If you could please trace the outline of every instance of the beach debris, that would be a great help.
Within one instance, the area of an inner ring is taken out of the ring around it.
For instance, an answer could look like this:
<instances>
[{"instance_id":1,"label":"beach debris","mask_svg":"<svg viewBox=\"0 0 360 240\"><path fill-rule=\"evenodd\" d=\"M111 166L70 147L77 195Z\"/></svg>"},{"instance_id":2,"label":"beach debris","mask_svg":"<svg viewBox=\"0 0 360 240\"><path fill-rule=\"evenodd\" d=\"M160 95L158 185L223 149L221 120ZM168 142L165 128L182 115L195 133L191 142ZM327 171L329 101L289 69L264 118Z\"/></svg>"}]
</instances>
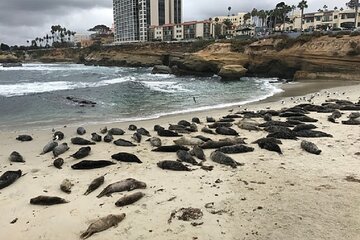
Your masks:
<instances>
[{"instance_id":1,"label":"beach debris","mask_svg":"<svg viewBox=\"0 0 360 240\"><path fill-rule=\"evenodd\" d=\"M157 163L157 166L162 169L168 170L179 171L191 171L191 169L190 169L182 163L177 161L168 160L164 160Z\"/></svg>"},{"instance_id":2,"label":"beach debris","mask_svg":"<svg viewBox=\"0 0 360 240\"><path fill-rule=\"evenodd\" d=\"M121 213L123 214L115 215L111 214L105 217L99 219L90 224L88 228L85 232L81 234L80 238L82 239L86 239L93 235L93 234L104 231L112 227L117 227L120 222L126 217L126 214L125 213Z\"/></svg>"},{"instance_id":3,"label":"beach debris","mask_svg":"<svg viewBox=\"0 0 360 240\"><path fill-rule=\"evenodd\" d=\"M74 186L69 179L64 179L60 186L60 189L64 192L69 194L70 192L71 194L71 190L72 186Z\"/></svg>"},{"instance_id":4,"label":"beach debris","mask_svg":"<svg viewBox=\"0 0 360 240\"><path fill-rule=\"evenodd\" d=\"M57 132L54 132L53 137L54 142L55 140L59 140L59 141L64 139L65 136L63 132L59 131L55 131Z\"/></svg>"},{"instance_id":5,"label":"beach debris","mask_svg":"<svg viewBox=\"0 0 360 240\"><path fill-rule=\"evenodd\" d=\"M77 134L79 135L83 135L87 132L86 131L84 127L78 127L77 130Z\"/></svg>"},{"instance_id":6,"label":"beach debris","mask_svg":"<svg viewBox=\"0 0 360 240\"><path fill-rule=\"evenodd\" d=\"M157 148L152 150L152 151L157 152L177 152L178 150L182 150L189 151L189 148L185 147L186 146L174 145L170 145L168 146L163 146L157 147Z\"/></svg>"},{"instance_id":7,"label":"beach debris","mask_svg":"<svg viewBox=\"0 0 360 240\"><path fill-rule=\"evenodd\" d=\"M30 199L30 204L35 205L52 205L68 203L69 201L66 200L62 198L54 196L44 196L43 195Z\"/></svg>"},{"instance_id":8,"label":"beach debris","mask_svg":"<svg viewBox=\"0 0 360 240\"><path fill-rule=\"evenodd\" d=\"M131 191L137 189L145 189L147 185L145 183L132 178L127 178L129 179L122 180L111 184L106 187L97 197L98 198L100 198L106 195L106 196L110 196L111 194L116 192Z\"/></svg>"},{"instance_id":9,"label":"beach debris","mask_svg":"<svg viewBox=\"0 0 360 240\"><path fill-rule=\"evenodd\" d=\"M52 151L54 148L58 146L58 143L53 141L50 142L44 146L44 147L41 153L40 154L42 155Z\"/></svg>"},{"instance_id":10,"label":"beach debris","mask_svg":"<svg viewBox=\"0 0 360 240\"><path fill-rule=\"evenodd\" d=\"M119 139L113 142L113 143L118 146L131 147L136 146L138 145L136 145L131 142L124 139Z\"/></svg>"},{"instance_id":11,"label":"beach debris","mask_svg":"<svg viewBox=\"0 0 360 240\"><path fill-rule=\"evenodd\" d=\"M22 171L20 170L16 171L7 171L0 176L0 189L2 189L9 186L15 182L18 179L22 176Z\"/></svg>"},{"instance_id":12,"label":"beach debris","mask_svg":"<svg viewBox=\"0 0 360 240\"><path fill-rule=\"evenodd\" d=\"M101 142L102 140L102 136L100 136L100 135L96 133L92 133L91 136L92 134L91 140L95 141L96 142Z\"/></svg>"},{"instance_id":13,"label":"beach debris","mask_svg":"<svg viewBox=\"0 0 360 240\"><path fill-rule=\"evenodd\" d=\"M25 161L23 157L19 152L15 151L14 151L10 154L9 159L12 162L20 162L24 163Z\"/></svg>"},{"instance_id":14,"label":"beach debris","mask_svg":"<svg viewBox=\"0 0 360 240\"><path fill-rule=\"evenodd\" d=\"M237 168L237 166L243 166L244 164L239 163L235 161L235 160L230 157L219 151L213 151L210 156L211 160L217 163L230 166L233 168Z\"/></svg>"},{"instance_id":15,"label":"beach debris","mask_svg":"<svg viewBox=\"0 0 360 240\"><path fill-rule=\"evenodd\" d=\"M94 191L101 186L104 182L105 178L104 176L101 176L93 180L90 184L88 188L84 194L85 195L87 195Z\"/></svg>"},{"instance_id":16,"label":"beach debris","mask_svg":"<svg viewBox=\"0 0 360 240\"><path fill-rule=\"evenodd\" d=\"M301 143L301 148L310 153L318 155L321 153L321 150L319 149L318 148L314 143L304 140Z\"/></svg>"},{"instance_id":17,"label":"beach debris","mask_svg":"<svg viewBox=\"0 0 360 240\"><path fill-rule=\"evenodd\" d=\"M71 155L69 156L74 158L77 159L81 159L87 157L90 153L91 149L92 148L88 146L86 147L81 147L78 151Z\"/></svg>"},{"instance_id":18,"label":"beach debris","mask_svg":"<svg viewBox=\"0 0 360 240\"><path fill-rule=\"evenodd\" d=\"M170 218L168 220L168 224L170 224L174 218L177 218L178 220L185 221L192 221L201 219L203 217L203 213L201 209L197 208L187 207L189 208L180 208L179 210L175 210L170 214Z\"/></svg>"},{"instance_id":19,"label":"beach debris","mask_svg":"<svg viewBox=\"0 0 360 240\"><path fill-rule=\"evenodd\" d=\"M157 137L152 137L149 139L145 141L149 141L151 145L151 146L156 147L160 147L162 144L161 139Z\"/></svg>"},{"instance_id":20,"label":"beach debris","mask_svg":"<svg viewBox=\"0 0 360 240\"><path fill-rule=\"evenodd\" d=\"M34 139L29 135L20 135L15 139L22 142L32 141Z\"/></svg>"},{"instance_id":21,"label":"beach debris","mask_svg":"<svg viewBox=\"0 0 360 240\"><path fill-rule=\"evenodd\" d=\"M75 145L95 145L96 143L80 137L74 137L76 138L71 138L71 143Z\"/></svg>"},{"instance_id":22,"label":"beach debris","mask_svg":"<svg viewBox=\"0 0 360 240\"><path fill-rule=\"evenodd\" d=\"M178 159L183 162L189 163L193 165L198 165L198 163L191 155L188 151L182 150L180 150L176 152Z\"/></svg>"},{"instance_id":23,"label":"beach debris","mask_svg":"<svg viewBox=\"0 0 360 240\"><path fill-rule=\"evenodd\" d=\"M116 164L117 163L111 162L113 161L103 160L84 160L71 166L72 169L77 170L84 170L101 168Z\"/></svg>"},{"instance_id":24,"label":"beach debris","mask_svg":"<svg viewBox=\"0 0 360 240\"><path fill-rule=\"evenodd\" d=\"M124 135L125 133L125 131L119 128L111 128L108 132L108 134L113 135Z\"/></svg>"},{"instance_id":25,"label":"beach debris","mask_svg":"<svg viewBox=\"0 0 360 240\"><path fill-rule=\"evenodd\" d=\"M142 162L136 155L124 152L120 152L120 153L115 154L111 156L111 158L116 160L118 161L125 162L129 162L142 163Z\"/></svg>"},{"instance_id":26,"label":"beach debris","mask_svg":"<svg viewBox=\"0 0 360 240\"><path fill-rule=\"evenodd\" d=\"M63 158L58 158L54 160L53 163L54 166L59 169L62 169L62 164L63 166L64 162Z\"/></svg>"},{"instance_id":27,"label":"beach debris","mask_svg":"<svg viewBox=\"0 0 360 240\"><path fill-rule=\"evenodd\" d=\"M117 207L121 207L124 206L129 205L136 202L145 196L145 194L141 192L137 192L129 195L126 195L119 199L115 204Z\"/></svg>"}]
</instances>

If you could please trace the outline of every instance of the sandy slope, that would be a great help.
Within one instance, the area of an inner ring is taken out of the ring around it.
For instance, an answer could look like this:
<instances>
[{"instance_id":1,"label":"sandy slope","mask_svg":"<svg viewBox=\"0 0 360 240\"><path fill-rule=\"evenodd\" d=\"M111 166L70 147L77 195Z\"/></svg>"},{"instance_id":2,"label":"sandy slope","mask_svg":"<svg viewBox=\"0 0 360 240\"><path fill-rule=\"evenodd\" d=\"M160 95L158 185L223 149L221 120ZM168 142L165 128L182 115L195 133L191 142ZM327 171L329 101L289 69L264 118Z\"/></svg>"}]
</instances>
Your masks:
<instances>
[{"instance_id":1,"label":"sandy slope","mask_svg":"<svg viewBox=\"0 0 360 240\"><path fill-rule=\"evenodd\" d=\"M345 181L346 176L360 177L360 156L354 154L360 151L360 127L329 123L326 119L327 114L310 114L320 120L316 125L323 131L334 135L334 138L311 139L324 151L320 156L308 154L300 149L300 141L283 140L283 156L261 149L256 145L251 144L255 152L231 156L246 165L237 169L231 169L208 160L206 164L214 166L214 170L209 172L193 167L196 171L186 172L176 172L160 170L155 164L161 160L176 160L174 153L152 153L149 143L144 141L138 147L132 148L119 147L102 142L92 147L92 153L87 159L109 159L112 154L122 151L135 153L145 163L141 164L119 163L113 166L97 170L75 171L69 167L78 161L66 157L75 152L80 147L70 144L70 151L64 154L66 163L61 171L53 167L51 154L39 155L43 146L50 140L52 134L50 130L35 131L31 130L26 131L34 137L34 141L22 144L14 139L20 132L2 132L0 148L0 174L8 170L20 169L27 174L11 186L0 191L0 239L77 239L92 220L111 214L125 212L128 216L116 227L95 235L91 239L300 239L360 239L360 183ZM114 204L124 193L115 193L111 197L95 198L106 185L129 177L147 182L148 188L142 191L147 195L135 204L118 209ZM167 222L172 211L183 207L200 208L204 214L202 219L195 221L204 224L194 227L191 223L174 219L171 224ZM61 196L71 202L67 204L47 207L29 205L29 199L39 195ZM150 130L155 123L165 126L181 119L191 120L193 113L135 123ZM338 87L330 91L339 93L346 92L346 95L331 94L334 97L359 101L360 85L348 87ZM240 107L255 110L267 108L276 109L295 104L287 97L283 106L280 101L259 103ZM87 197L83 195L89 183L95 178L106 173L105 184ZM258 138L266 136L265 132L250 132L236 128L249 144ZM26 164L11 163L6 159L13 150L19 151L25 158ZM75 184L71 194L60 192L59 185L66 177ZM206 116L222 116L228 114L228 109L196 113L204 122ZM74 127L62 128L66 136L65 141L69 143L71 137L76 135ZM87 139L93 131L99 131L102 126L85 126L88 132ZM320 104L327 97L322 90L322 95L315 98L315 103ZM112 125L126 130L129 123L117 123ZM164 145L171 144L173 139L163 139ZM204 204L214 202L213 208L206 208ZM128 130L124 138L129 140L132 133ZM15 224L9 224L14 218L19 218ZM207 149L206 154L209 159L211 151ZM216 139L224 136L209 136Z\"/></svg>"}]
</instances>

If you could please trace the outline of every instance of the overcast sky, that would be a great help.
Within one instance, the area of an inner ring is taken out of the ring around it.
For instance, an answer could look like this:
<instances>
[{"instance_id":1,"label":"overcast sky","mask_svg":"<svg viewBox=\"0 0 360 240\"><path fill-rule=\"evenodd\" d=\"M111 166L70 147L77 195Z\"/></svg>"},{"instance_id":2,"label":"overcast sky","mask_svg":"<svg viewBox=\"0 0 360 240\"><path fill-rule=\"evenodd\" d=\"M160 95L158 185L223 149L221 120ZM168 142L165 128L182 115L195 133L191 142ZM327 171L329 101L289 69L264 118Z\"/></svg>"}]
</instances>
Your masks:
<instances>
[{"instance_id":1,"label":"overcast sky","mask_svg":"<svg viewBox=\"0 0 360 240\"><path fill-rule=\"evenodd\" d=\"M16 44L21 45L26 45L26 40L30 40L39 37L45 36L50 30L50 26L59 24L73 31L82 32L98 24L112 25L112 0L0 0L0 41L12 45ZM214 16L223 15L227 15L227 7L232 6L232 13L251 11L253 8L262 9L272 9L281 0L183 0L184 4L184 10L183 12L185 21L194 20L203 20ZM332 10L334 6L345 7L346 0L308 0L309 9L306 11L315 11L326 4ZM292 5L296 5L301 0L287 0L285 4Z\"/></svg>"}]
</instances>

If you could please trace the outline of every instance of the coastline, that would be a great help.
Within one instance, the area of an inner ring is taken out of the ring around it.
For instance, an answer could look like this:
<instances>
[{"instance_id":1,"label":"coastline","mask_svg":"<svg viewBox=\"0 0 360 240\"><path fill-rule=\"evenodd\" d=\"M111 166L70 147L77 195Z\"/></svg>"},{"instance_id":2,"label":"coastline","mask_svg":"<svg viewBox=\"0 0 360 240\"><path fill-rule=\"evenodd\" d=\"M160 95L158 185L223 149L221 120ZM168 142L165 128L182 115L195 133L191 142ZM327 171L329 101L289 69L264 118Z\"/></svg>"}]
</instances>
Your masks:
<instances>
[{"instance_id":1,"label":"coastline","mask_svg":"<svg viewBox=\"0 0 360 240\"><path fill-rule=\"evenodd\" d=\"M358 203L354 199L360 199L360 183L344 181L348 175L360 179L358 148L359 135L356 130L360 127L329 123L326 114L311 113L310 116L319 119L317 125L320 130L332 134L334 138L310 139L324 151L320 156L311 155L301 150L299 141L283 140L284 155L266 151L250 143L259 138L265 136L266 132L250 132L236 128L249 145L255 148L255 152L230 155L237 161L246 165L235 169L212 162L209 158L211 150L206 150L207 165L213 165L215 170L208 172L199 169L189 172L176 172L161 170L156 165L157 161L177 159L174 153L153 153L149 144L144 141L135 148L120 147L102 142L92 146L92 153L86 160L110 160L110 155L121 151L135 153L143 162L142 164L122 163L102 169L76 172L69 167L78 161L68 157L80 147L70 144L70 151L64 154L65 163L61 171L51 166L53 160L51 154L39 155L42 148L52 137L51 129L20 131L2 131L1 157L4 161L1 166L0 175L6 171L20 169L27 174L9 187L0 191L0 230L0 238L12 239L77 239L92 221L110 214L127 213L126 219L119 226L94 235L90 239L112 239L117 236L126 239L265 239L347 239L356 240L360 233ZM130 122L147 129L154 135L153 126L157 124L167 127L169 123L176 123L182 119L190 120L195 115L205 122L206 115L218 118L229 113L229 109L238 110L279 109L296 105L289 96L292 91L309 96L325 83L319 84L292 84L285 86L292 89L271 98L239 107L230 107L208 111L172 115L149 120ZM122 194L115 193L112 197L96 198L98 191L88 196L82 195L91 180L106 173L104 187L111 183L130 177L146 182L148 187L142 191L147 195L138 202L122 208L115 207L114 202L128 193ZM359 101L360 83L353 85L321 89L321 96L314 98L315 105L324 102L327 98L324 92L329 91L332 97ZM197 226L175 219L171 224L167 222L172 212L183 207L200 208L204 215ZM70 203L47 207L29 205L29 199L39 195L59 196L70 201ZM26 163L11 163L6 159L13 150L18 150L25 157ZM59 185L66 177L74 183L72 194L66 194L60 191ZM132 132L127 130L129 122L106 124L108 128L117 127L126 130L126 134L119 137L130 140ZM69 126L65 128L57 128L65 133L65 142L69 142L71 137L76 136L76 128ZM87 131L85 138L89 139L90 133L97 132L106 125L101 123L93 125L84 125ZM21 143L14 139L20 132L32 134L34 141ZM174 139L170 138L163 138L163 145L170 145ZM217 139L225 136L203 135ZM203 133L198 132L190 135L195 136ZM350 111L342 117L344 121ZM17 223L10 224L17 217Z\"/></svg>"}]
</instances>

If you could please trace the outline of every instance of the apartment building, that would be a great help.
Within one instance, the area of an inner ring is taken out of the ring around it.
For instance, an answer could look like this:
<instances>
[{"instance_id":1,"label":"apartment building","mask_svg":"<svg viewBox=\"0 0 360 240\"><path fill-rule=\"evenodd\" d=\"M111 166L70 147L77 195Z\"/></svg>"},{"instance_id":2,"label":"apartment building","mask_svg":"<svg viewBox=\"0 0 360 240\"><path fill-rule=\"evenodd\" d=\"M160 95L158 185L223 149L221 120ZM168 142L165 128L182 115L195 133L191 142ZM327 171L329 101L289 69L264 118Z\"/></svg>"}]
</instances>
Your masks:
<instances>
[{"instance_id":1,"label":"apartment building","mask_svg":"<svg viewBox=\"0 0 360 240\"><path fill-rule=\"evenodd\" d=\"M182 13L183 8L182 4L182 0L113 0L113 11L114 21L115 39L115 43L130 42L141 42L149 40L149 26L154 25L158 26L168 24L180 24L183 18Z\"/></svg>"}]
</instances>

